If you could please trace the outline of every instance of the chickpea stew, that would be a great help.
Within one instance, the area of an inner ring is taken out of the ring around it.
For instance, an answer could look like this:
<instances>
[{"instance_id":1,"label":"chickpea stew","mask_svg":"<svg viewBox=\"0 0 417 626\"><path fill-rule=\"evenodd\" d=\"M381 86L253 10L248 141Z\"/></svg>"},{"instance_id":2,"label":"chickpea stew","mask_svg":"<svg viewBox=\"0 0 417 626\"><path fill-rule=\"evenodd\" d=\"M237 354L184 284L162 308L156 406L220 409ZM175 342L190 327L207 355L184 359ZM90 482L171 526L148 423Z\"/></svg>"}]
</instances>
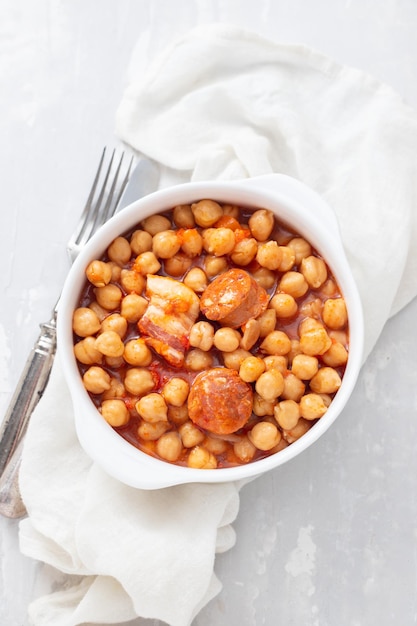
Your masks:
<instances>
[{"instance_id":1,"label":"chickpea stew","mask_svg":"<svg viewBox=\"0 0 417 626\"><path fill-rule=\"evenodd\" d=\"M74 354L86 389L102 417L129 443L159 459L187 467L214 469L245 464L275 454L301 437L325 414L341 384L349 354L349 326L345 301L330 268L308 241L282 223L267 208L251 209L202 199L190 205L180 205L141 221L134 230L116 237L100 259L93 260L86 269L86 282L73 317Z\"/></svg>"}]
</instances>

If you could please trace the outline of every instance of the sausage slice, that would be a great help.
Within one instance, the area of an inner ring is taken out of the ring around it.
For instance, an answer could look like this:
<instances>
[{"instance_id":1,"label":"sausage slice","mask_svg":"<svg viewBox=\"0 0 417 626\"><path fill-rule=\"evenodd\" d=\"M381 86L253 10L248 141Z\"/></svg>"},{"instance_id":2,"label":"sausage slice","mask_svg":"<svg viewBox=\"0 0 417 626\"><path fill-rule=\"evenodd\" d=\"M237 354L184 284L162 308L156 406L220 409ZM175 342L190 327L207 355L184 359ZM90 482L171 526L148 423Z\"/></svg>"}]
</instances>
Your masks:
<instances>
[{"instance_id":1,"label":"sausage slice","mask_svg":"<svg viewBox=\"0 0 417 626\"><path fill-rule=\"evenodd\" d=\"M204 291L200 299L200 311L210 320L217 321L221 324L234 328L240 327L251 319L257 317L267 309L269 295L247 271L235 268L223 273L213 280Z\"/></svg>"},{"instance_id":2,"label":"sausage slice","mask_svg":"<svg viewBox=\"0 0 417 626\"><path fill-rule=\"evenodd\" d=\"M243 427L248 420L252 413L253 399L253 392L251 386L240 378L236 371L220 367L216 367L200 373L195 379L191 387L188 399L188 410L191 421L200 427L210 432L221 435L231 434Z\"/></svg>"}]
</instances>

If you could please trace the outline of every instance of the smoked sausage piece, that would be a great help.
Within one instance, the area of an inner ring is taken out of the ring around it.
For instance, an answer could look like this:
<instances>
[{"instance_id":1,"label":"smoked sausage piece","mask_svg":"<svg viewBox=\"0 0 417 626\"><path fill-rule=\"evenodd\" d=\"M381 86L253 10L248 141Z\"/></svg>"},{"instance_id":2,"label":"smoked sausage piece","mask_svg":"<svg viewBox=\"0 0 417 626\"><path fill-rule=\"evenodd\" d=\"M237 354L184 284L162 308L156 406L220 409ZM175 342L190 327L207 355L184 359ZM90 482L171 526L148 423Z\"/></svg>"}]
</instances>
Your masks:
<instances>
[{"instance_id":1,"label":"smoked sausage piece","mask_svg":"<svg viewBox=\"0 0 417 626\"><path fill-rule=\"evenodd\" d=\"M267 293L247 271L235 268L227 271L220 275L211 282L202 294L200 301L200 309L204 316L213 321L217 321L221 324L234 328L240 327L251 319L256 318L266 310L269 297Z\"/></svg>"},{"instance_id":2,"label":"smoked sausage piece","mask_svg":"<svg viewBox=\"0 0 417 626\"><path fill-rule=\"evenodd\" d=\"M252 413L253 399L253 392L251 386L240 378L236 371L220 367L216 367L200 373L195 379L191 387L188 399L188 410L191 421L198 426L214 434L223 435L234 433L245 425Z\"/></svg>"}]
</instances>

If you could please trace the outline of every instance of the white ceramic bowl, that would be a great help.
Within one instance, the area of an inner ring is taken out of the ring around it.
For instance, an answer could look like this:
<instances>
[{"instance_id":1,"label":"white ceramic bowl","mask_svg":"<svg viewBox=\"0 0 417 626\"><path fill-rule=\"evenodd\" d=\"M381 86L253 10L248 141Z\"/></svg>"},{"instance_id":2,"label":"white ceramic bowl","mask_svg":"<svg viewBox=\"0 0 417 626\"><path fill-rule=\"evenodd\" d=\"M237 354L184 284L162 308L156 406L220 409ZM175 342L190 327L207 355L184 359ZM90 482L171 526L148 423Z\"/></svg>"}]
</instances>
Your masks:
<instances>
[{"instance_id":1,"label":"white ceramic bowl","mask_svg":"<svg viewBox=\"0 0 417 626\"><path fill-rule=\"evenodd\" d=\"M332 211L316 193L290 177L276 174L231 182L199 182L182 184L153 193L131 204L102 227L90 241L72 266L64 286L58 312L58 346L66 380L73 400L76 430L80 443L89 456L109 474L126 484L138 488L153 489L191 482L217 483L242 479L261 474L288 461L307 448L325 432L341 412L353 390L361 366L363 346L363 317L360 299L349 265L345 256L336 220ZM178 204L186 204L203 198L207 198L248 207L270 209L283 221L308 240L324 258L331 269L346 300L350 329L350 343L349 358L341 386L326 413L306 434L283 450L264 459L236 467L206 470L182 467L151 457L127 442L108 425L94 406L83 385L73 352L72 316L85 280L85 269L90 261L101 256L107 247L116 236L127 231L149 215L166 210Z\"/></svg>"}]
</instances>

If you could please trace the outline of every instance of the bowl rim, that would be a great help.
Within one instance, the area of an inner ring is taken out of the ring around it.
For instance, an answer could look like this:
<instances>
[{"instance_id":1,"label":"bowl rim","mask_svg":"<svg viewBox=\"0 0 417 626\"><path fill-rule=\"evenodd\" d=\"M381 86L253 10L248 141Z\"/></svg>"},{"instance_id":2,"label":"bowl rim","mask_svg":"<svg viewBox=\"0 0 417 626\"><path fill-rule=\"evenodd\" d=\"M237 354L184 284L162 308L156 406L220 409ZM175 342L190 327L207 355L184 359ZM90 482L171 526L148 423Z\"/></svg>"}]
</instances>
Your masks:
<instances>
[{"instance_id":1,"label":"bowl rim","mask_svg":"<svg viewBox=\"0 0 417 626\"><path fill-rule=\"evenodd\" d=\"M75 427L81 445L90 457L112 476L133 487L150 489L188 482L220 483L248 478L262 474L296 457L324 434L342 411L354 389L362 363L364 327L363 314L359 292L345 253L334 213L321 197L300 181L282 174L274 174L240 180L226 181L203 181L183 183L162 189L137 200L118 213L99 229L82 250L67 275L58 307L57 326L57 344L64 375L74 406ZM73 352L71 318L84 281L80 280L88 263L102 253L113 239L132 228L147 216L166 210L178 204L183 204L207 197L224 202L231 202L253 208L267 208L272 210L279 220L290 225L296 232L305 237L326 261L335 277L346 301L349 319L350 348L348 361L341 385L326 414L302 437L284 449L263 459L233 467L202 470L180 466L152 457L126 441L100 416L83 385ZM104 448L92 445L93 437L102 436L105 443ZM144 473L139 476L132 470L143 465ZM163 481L156 478L160 474L168 474ZM307 213L305 202L314 210ZM322 219L327 219L327 224L317 224ZM120 464L120 459L125 459L125 465ZM119 463L113 463L117 455Z\"/></svg>"}]
</instances>

